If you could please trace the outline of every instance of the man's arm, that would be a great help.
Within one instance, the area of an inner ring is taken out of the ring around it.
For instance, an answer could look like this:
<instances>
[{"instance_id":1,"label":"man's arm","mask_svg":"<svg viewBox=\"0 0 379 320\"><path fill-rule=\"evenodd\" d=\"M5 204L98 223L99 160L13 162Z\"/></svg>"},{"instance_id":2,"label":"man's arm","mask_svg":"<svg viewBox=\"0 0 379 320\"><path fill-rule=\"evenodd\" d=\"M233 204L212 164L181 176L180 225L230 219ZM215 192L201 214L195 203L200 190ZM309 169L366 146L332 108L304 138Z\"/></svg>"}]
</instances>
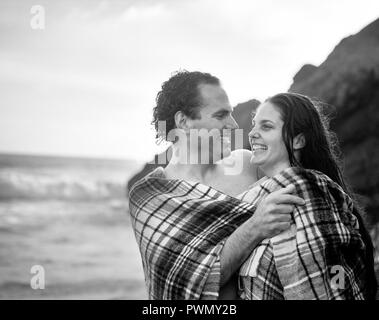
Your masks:
<instances>
[{"instance_id":1,"label":"man's arm","mask_svg":"<svg viewBox=\"0 0 379 320\"><path fill-rule=\"evenodd\" d=\"M221 273L220 285L221 287L225 285L229 279L248 257L252 251L263 239L255 223L249 219L242 225L232 234L228 237L222 250L220 255Z\"/></svg>"},{"instance_id":2,"label":"man's arm","mask_svg":"<svg viewBox=\"0 0 379 320\"><path fill-rule=\"evenodd\" d=\"M295 205L304 205L304 200L296 196L291 195L295 190L294 186L288 186L272 193L262 200L252 217L234 231L226 241L220 256L221 272L220 287L224 286L230 278L248 257L252 251L263 239L272 237L287 229L290 225L291 215Z\"/></svg>"}]
</instances>

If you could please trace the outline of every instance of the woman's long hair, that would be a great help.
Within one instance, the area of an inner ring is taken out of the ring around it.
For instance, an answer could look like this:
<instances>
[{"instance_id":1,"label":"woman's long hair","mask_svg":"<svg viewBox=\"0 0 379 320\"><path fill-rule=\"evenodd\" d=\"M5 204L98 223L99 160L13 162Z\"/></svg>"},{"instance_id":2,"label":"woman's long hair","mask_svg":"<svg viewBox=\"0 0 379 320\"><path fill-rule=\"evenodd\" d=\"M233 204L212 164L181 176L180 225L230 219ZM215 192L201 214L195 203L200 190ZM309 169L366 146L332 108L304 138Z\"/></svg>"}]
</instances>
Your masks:
<instances>
[{"instance_id":1,"label":"woman's long hair","mask_svg":"<svg viewBox=\"0 0 379 320\"><path fill-rule=\"evenodd\" d=\"M335 134L328 129L328 122L325 116L317 110L315 103L309 98L303 95L292 93L281 93L265 100L276 106L281 114L284 123L282 131L283 138L288 154L291 166L299 166L308 169L313 169L323 173L340 185L347 194L353 199L354 205L354 214L358 220L361 235L366 247L366 255L367 279L368 299L375 299L377 288L377 283L374 268L374 250L371 238L363 222L361 214L363 211L358 204L350 188L344 178L338 158L340 153L339 146ZM293 140L298 134L303 134L305 141L305 145L301 150L298 160L295 156L293 145Z\"/></svg>"}]
</instances>

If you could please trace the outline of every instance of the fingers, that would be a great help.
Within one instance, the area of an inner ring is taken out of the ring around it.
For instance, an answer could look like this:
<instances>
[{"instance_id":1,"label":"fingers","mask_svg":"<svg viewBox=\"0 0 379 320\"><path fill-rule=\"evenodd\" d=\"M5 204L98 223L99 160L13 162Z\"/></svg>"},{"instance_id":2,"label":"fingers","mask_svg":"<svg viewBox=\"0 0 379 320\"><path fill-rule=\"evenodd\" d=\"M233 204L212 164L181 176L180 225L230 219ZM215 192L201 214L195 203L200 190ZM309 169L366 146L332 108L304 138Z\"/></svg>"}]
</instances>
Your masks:
<instances>
[{"instance_id":1,"label":"fingers","mask_svg":"<svg viewBox=\"0 0 379 320\"><path fill-rule=\"evenodd\" d=\"M279 222L281 223L277 223L276 226L276 230L278 230L278 233L286 230L290 228L291 224L290 222Z\"/></svg>"},{"instance_id":2,"label":"fingers","mask_svg":"<svg viewBox=\"0 0 379 320\"><path fill-rule=\"evenodd\" d=\"M291 184L287 186L271 193L272 197L276 200L276 203L286 203L298 205L304 205L305 203L303 199L297 196L293 195L296 189L294 185L292 184Z\"/></svg>"},{"instance_id":3,"label":"fingers","mask_svg":"<svg viewBox=\"0 0 379 320\"><path fill-rule=\"evenodd\" d=\"M289 214L293 212L295 207L294 205L284 204L278 204L275 209L276 213L283 214L285 214L283 215Z\"/></svg>"},{"instance_id":4,"label":"fingers","mask_svg":"<svg viewBox=\"0 0 379 320\"><path fill-rule=\"evenodd\" d=\"M283 222L290 223L292 220L291 215L289 214L282 214L278 215L274 215L276 216L272 218L272 222L275 223L285 223Z\"/></svg>"},{"instance_id":5,"label":"fingers","mask_svg":"<svg viewBox=\"0 0 379 320\"><path fill-rule=\"evenodd\" d=\"M283 195L278 195L273 198L276 204L287 204L300 205L304 205L305 203L304 199L300 198L300 197L288 194L281 194Z\"/></svg>"},{"instance_id":6,"label":"fingers","mask_svg":"<svg viewBox=\"0 0 379 320\"><path fill-rule=\"evenodd\" d=\"M275 193L280 194L285 194L294 193L296 189L295 190L295 186L292 184L289 185L276 191L275 192Z\"/></svg>"},{"instance_id":7,"label":"fingers","mask_svg":"<svg viewBox=\"0 0 379 320\"><path fill-rule=\"evenodd\" d=\"M292 215L294 208L294 206L288 205L282 205L276 207L274 212L270 212L270 218L272 222L287 222L292 220Z\"/></svg>"}]
</instances>

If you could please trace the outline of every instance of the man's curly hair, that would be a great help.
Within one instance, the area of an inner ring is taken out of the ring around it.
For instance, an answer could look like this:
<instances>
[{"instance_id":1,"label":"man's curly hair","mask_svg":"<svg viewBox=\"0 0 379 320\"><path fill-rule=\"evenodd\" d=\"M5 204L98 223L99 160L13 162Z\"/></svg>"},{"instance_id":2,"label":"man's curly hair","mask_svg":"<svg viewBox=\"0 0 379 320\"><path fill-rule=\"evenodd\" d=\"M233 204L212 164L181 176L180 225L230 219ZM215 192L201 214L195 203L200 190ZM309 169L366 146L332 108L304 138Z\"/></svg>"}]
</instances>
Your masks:
<instances>
[{"instance_id":1,"label":"man's curly hair","mask_svg":"<svg viewBox=\"0 0 379 320\"><path fill-rule=\"evenodd\" d=\"M156 105L153 109L153 117L152 124L154 125L156 132L156 139L159 141L166 140L166 134L176 127L175 122L175 115L178 111L182 111L184 114L192 119L199 119L199 106L200 108L202 103L198 89L199 85L204 84L220 85L219 79L208 73L204 73L196 71L194 72L183 70L174 73L169 80L165 81L162 85L161 90L156 97ZM157 124L161 121L165 121L166 125L166 130L162 131Z\"/></svg>"}]
</instances>

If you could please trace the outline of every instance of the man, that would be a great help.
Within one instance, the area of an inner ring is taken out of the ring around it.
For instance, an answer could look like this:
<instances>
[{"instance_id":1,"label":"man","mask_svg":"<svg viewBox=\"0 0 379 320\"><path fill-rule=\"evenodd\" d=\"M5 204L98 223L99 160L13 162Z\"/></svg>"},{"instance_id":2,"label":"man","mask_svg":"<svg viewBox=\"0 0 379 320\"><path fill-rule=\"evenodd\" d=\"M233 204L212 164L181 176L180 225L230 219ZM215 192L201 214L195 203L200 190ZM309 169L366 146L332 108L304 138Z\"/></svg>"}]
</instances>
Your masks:
<instances>
[{"instance_id":1,"label":"man","mask_svg":"<svg viewBox=\"0 0 379 320\"><path fill-rule=\"evenodd\" d=\"M141 253L149 297L153 299L205 299L230 298L235 281L228 282L254 248L264 239L275 235L288 228L291 214L295 205L303 205L303 200L290 194L294 190L289 187L270 194L256 208L235 198L257 180L256 169L250 165L250 152L241 150L231 153L228 138L228 131L239 128L232 116L232 109L226 94L217 78L207 73L182 71L177 73L162 85L162 89L157 96L153 122L157 131L157 138L165 139L173 142L172 158L165 169L160 168L135 185L130 192L130 210L134 229Z\"/></svg>"}]
</instances>

